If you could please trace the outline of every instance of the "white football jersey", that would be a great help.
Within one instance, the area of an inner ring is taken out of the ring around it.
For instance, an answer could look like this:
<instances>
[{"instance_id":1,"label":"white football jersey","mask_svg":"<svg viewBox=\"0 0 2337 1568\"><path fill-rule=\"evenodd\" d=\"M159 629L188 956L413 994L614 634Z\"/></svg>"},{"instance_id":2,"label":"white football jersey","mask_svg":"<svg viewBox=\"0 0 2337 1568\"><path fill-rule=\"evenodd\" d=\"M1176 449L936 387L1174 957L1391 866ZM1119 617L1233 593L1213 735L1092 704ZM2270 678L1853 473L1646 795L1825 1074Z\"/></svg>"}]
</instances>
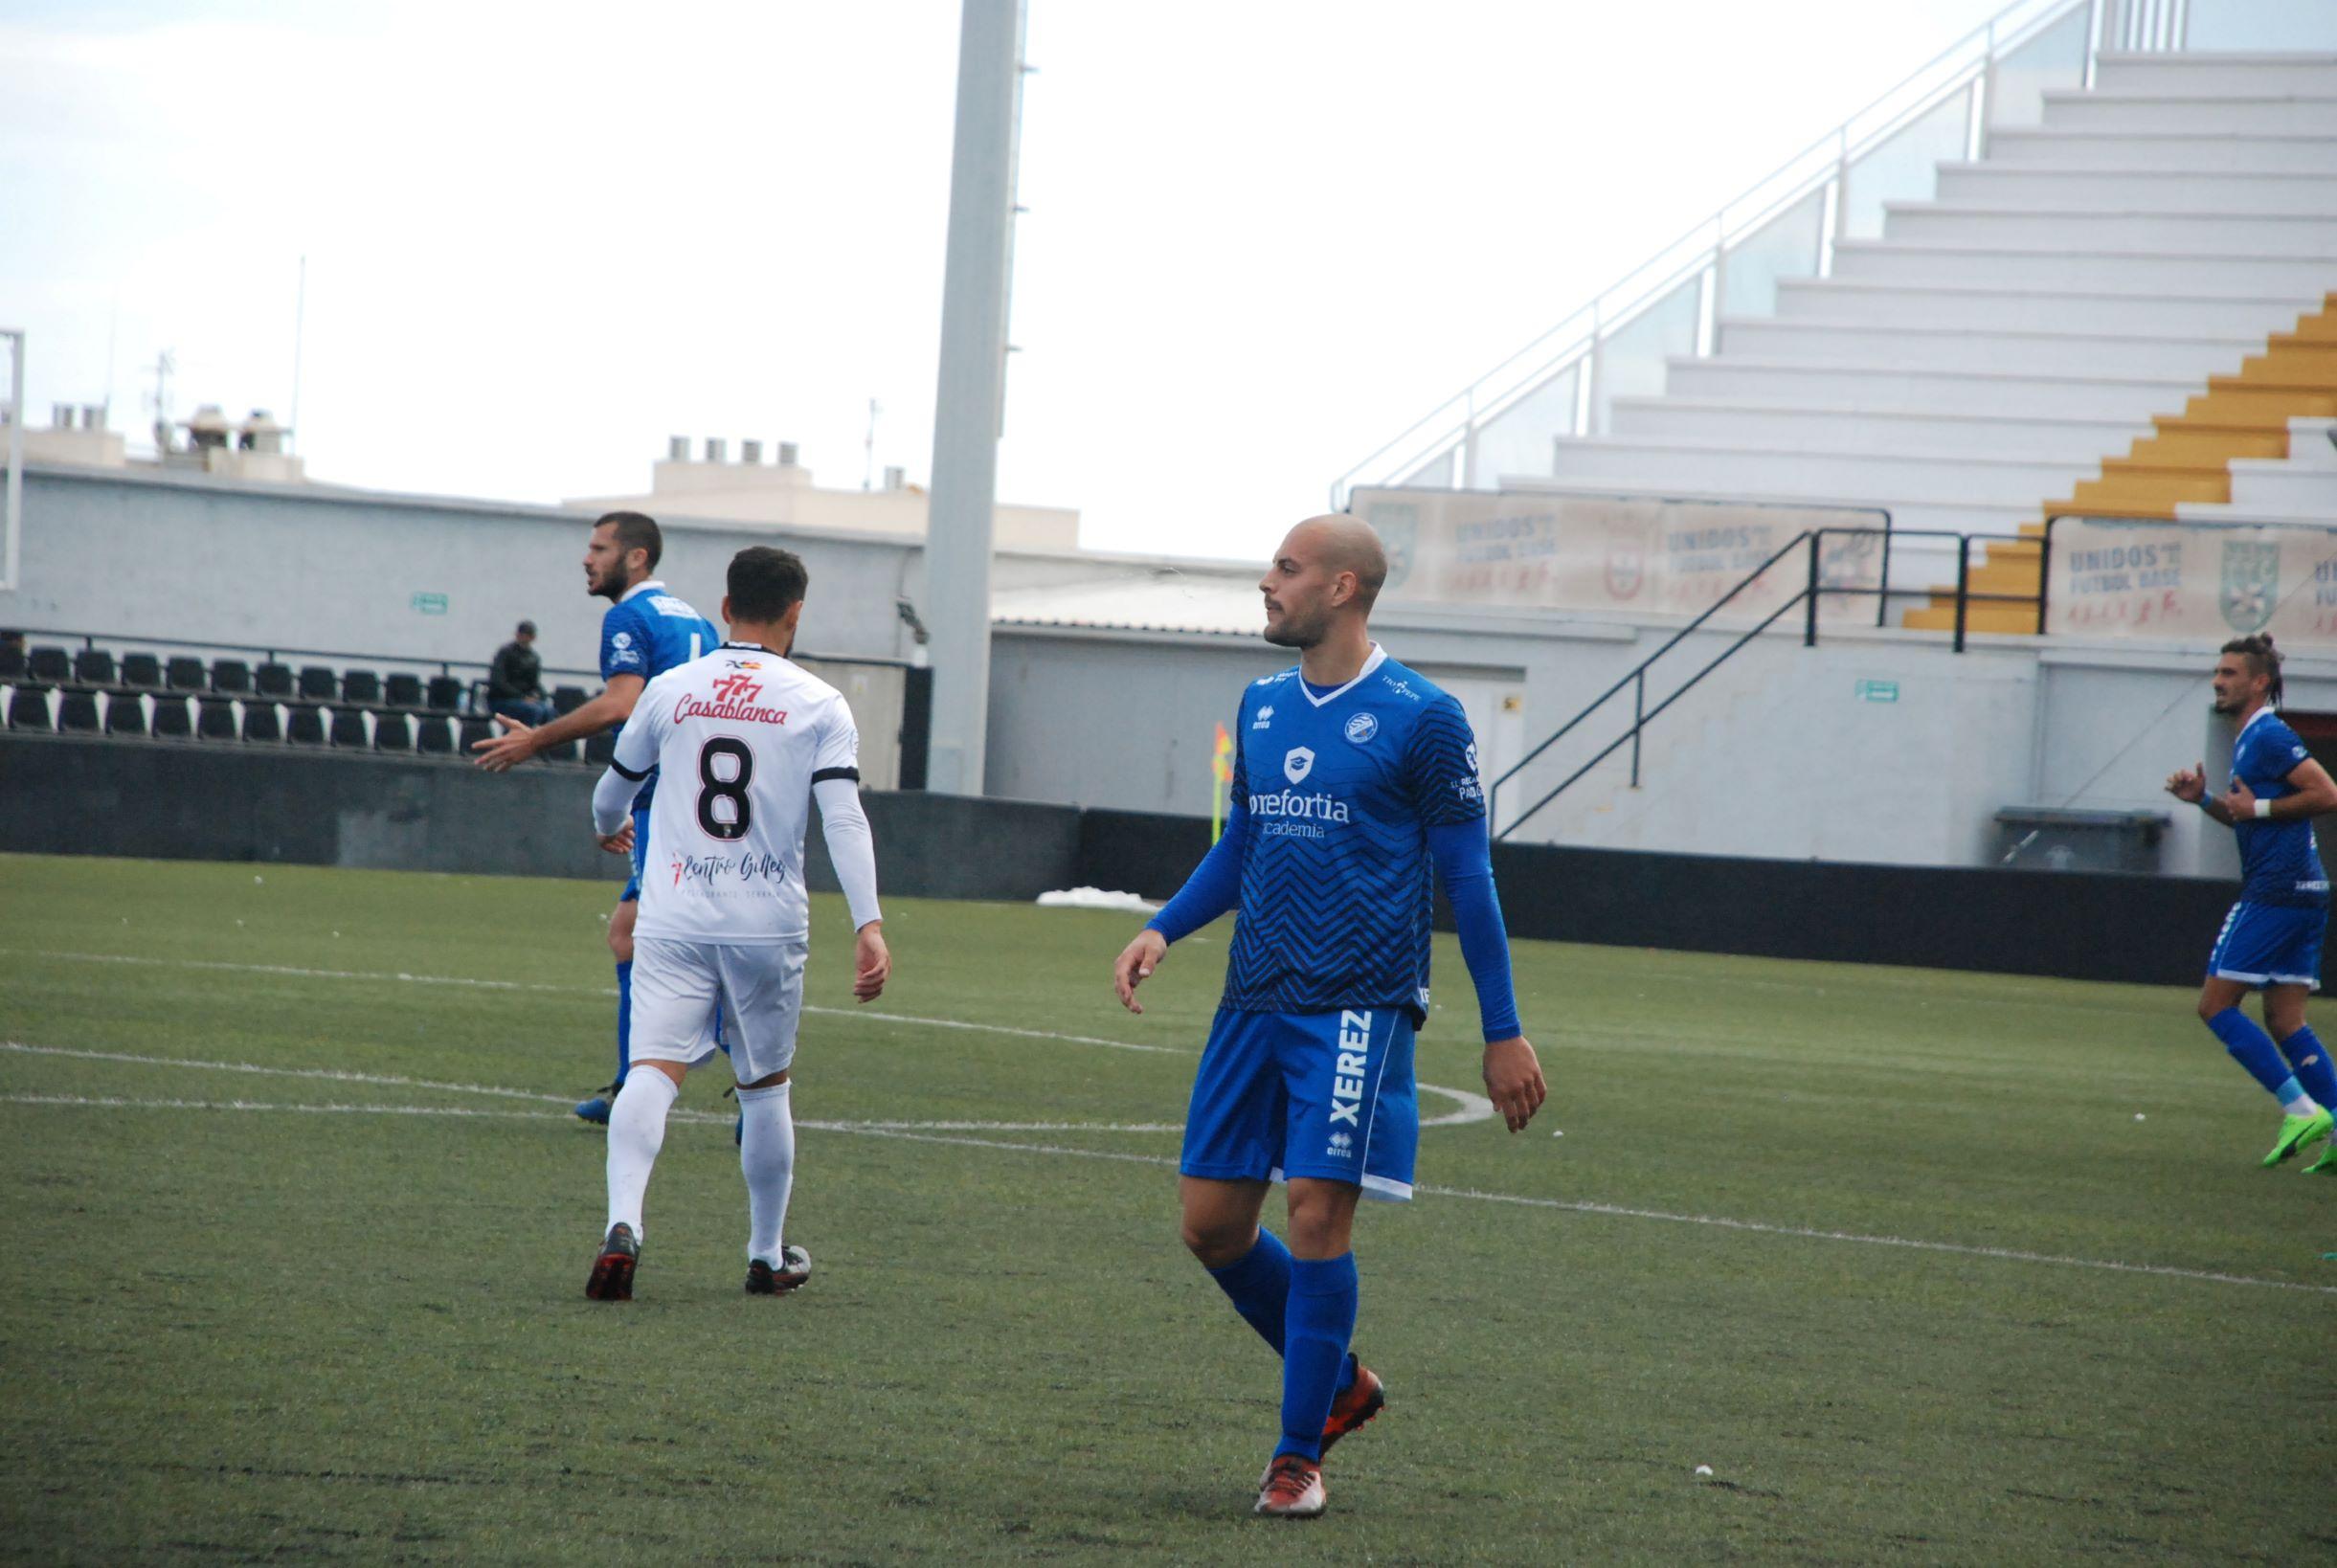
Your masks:
<instances>
[{"instance_id":1,"label":"white football jersey","mask_svg":"<svg viewBox=\"0 0 2337 1568\"><path fill-rule=\"evenodd\" d=\"M803 874L803 848L814 783L824 778L857 779L857 728L842 693L787 660L755 645L728 643L648 682L616 744L615 767L628 778L659 770L642 873L638 935L715 943L798 943L808 938L808 904Z\"/></svg>"}]
</instances>

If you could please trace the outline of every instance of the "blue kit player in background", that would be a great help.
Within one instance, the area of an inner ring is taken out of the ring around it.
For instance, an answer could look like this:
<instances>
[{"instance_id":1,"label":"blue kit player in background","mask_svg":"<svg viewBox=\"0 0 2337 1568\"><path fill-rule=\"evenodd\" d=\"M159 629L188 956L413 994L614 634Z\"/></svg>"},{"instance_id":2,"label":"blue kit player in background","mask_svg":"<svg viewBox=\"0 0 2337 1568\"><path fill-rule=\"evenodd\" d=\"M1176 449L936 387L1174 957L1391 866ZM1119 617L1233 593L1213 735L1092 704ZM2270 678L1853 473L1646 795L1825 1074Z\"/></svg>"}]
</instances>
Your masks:
<instances>
[{"instance_id":1,"label":"blue kit player in background","mask_svg":"<svg viewBox=\"0 0 2337 1568\"><path fill-rule=\"evenodd\" d=\"M1371 642L1366 618L1388 570L1377 534L1358 519L1341 515L1309 519L1287 535L1263 581L1268 642L1302 650L1299 666L1252 683L1240 704L1232 802L1223 837L1177 895L1117 958L1114 979L1121 1003L1140 1013L1135 993L1177 940L1238 909L1225 991L1194 1085L1180 1164L1183 1240L1247 1321L1283 1357L1282 1432L1254 1506L1258 1513L1296 1518L1323 1512L1322 1451L1376 1416L1385 1403L1382 1380L1348 1352L1360 1298L1350 1236L1358 1198L1408 1199L1418 1126L1412 1039L1427 1018L1432 867L1450 900L1482 1014L1486 1088L1513 1132L1523 1130L1546 1095L1539 1062L1517 1019L1506 938L1490 867L1487 815L1472 733L1458 702ZM1287 1178L1289 1245L1258 1224L1270 1181Z\"/></svg>"},{"instance_id":2,"label":"blue kit player in background","mask_svg":"<svg viewBox=\"0 0 2337 1568\"><path fill-rule=\"evenodd\" d=\"M2226 642L2213 675L2215 710L2238 721L2229 790L2219 797L2207 793L2204 764L2168 776L2166 790L2236 831L2245 883L2213 948L2197 1011L2234 1058L2283 1106L2282 1130L2261 1164L2273 1167L2331 1133L2337 1080L2326 1050L2306 1022L2306 998L2316 986L2329 903L2329 882L2319 856L2312 818L2337 810L2337 784L2275 709L2281 694L2281 657L2269 636L2257 635ZM2246 1018L2239 1005L2250 990L2260 990L2267 1032ZM2337 1143L2308 1170L2337 1175Z\"/></svg>"},{"instance_id":3,"label":"blue kit player in background","mask_svg":"<svg viewBox=\"0 0 2337 1568\"><path fill-rule=\"evenodd\" d=\"M479 767L501 773L547 750L623 726L649 680L720 647L725 635L652 575L662 555L662 532L652 518L622 510L599 517L592 529L583 564L588 594L613 601L602 619L599 661L605 689L583 706L538 728L500 715L505 734L475 744ZM647 844L649 809L657 784L654 770L634 799L630 845L632 873L610 920L608 935L618 985L617 1072L609 1086L574 1108L579 1118L605 1125L629 1064L633 935Z\"/></svg>"}]
</instances>

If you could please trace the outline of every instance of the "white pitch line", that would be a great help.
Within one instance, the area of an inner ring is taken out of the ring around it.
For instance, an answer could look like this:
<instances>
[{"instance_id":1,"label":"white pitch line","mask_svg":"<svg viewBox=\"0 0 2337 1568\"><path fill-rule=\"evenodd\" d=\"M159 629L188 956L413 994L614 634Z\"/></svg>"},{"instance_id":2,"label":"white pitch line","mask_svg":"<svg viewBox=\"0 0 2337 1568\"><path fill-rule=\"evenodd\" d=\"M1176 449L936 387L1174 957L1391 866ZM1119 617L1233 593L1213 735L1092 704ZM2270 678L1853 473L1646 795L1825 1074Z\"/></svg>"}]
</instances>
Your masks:
<instances>
[{"instance_id":1,"label":"white pitch line","mask_svg":"<svg viewBox=\"0 0 2337 1568\"><path fill-rule=\"evenodd\" d=\"M270 974L307 978L382 981L514 991L592 994L590 990L526 982L450 976L420 975L400 972L356 972L144 956L4 949L0 954L57 960ZM805 1004L806 1013L1088 1045L1136 1052L1187 1056L1198 1053L1178 1047L964 1020L918 1017ZM1421 1128L1470 1124L1492 1119L1496 1112L1490 1099L1472 1092L1419 1083L1417 1089L1453 1099L1459 1109L1440 1116L1421 1120ZM599 995L615 996L615 990L602 990Z\"/></svg>"},{"instance_id":2,"label":"white pitch line","mask_svg":"<svg viewBox=\"0 0 2337 1568\"><path fill-rule=\"evenodd\" d=\"M271 1067L258 1064L37 1045L10 1041L0 1042L0 1051L148 1066L173 1067L495 1096L567 1107L573 1104L571 1096L490 1086L316 1068ZM1064 1121L1018 1122L977 1120L876 1120L857 1121L802 1121L798 1125L838 1131L900 1130L1151 1133L1181 1131L1180 1124L1084 1123ZM688 1119L730 1120L731 1115L681 1109L672 1113ZM258 1104L247 1107L238 1102L236 1109L271 1109ZM156 1101L157 1108L181 1103ZM197 1109L206 1102L182 1102ZM54 1103L79 1103L67 1098ZM52 1103L36 1099L21 1103ZM112 1101L124 1105L141 1102Z\"/></svg>"},{"instance_id":3,"label":"white pitch line","mask_svg":"<svg viewBox=\"0 0 2337 1568\"><path fill-rule=\"evenodd\" d=\"M2337 1295L2335 1287L2167 1266L2090 1259L2009 1248L1896 1237L1653 1210L1584 1200L1568 1200L1422 1184L1415 1190L1426 1195L1609 1218L1644 1220L1804 1240L1872 1245L1988 1260ZM203 1110L316 1114L371 1114L488 1119L548 1120L545 1112L387 1105L303 1104L14 1093L0 1093L0 1103L41 1107ZM1088 1158L1176 1169L1177 1160L1163 1156L955 1135L931 1129L965 1127L990 1131L1175 1131L1170 1128L1106 1128L1059 1124L889 1124L860 1122L803 1122L804 1128L898 1140L1059 1157ZM676 1110L668 1114L685 1121L717 1123L729 1119L712 1113Z\"/></svg>"}]
</instances>

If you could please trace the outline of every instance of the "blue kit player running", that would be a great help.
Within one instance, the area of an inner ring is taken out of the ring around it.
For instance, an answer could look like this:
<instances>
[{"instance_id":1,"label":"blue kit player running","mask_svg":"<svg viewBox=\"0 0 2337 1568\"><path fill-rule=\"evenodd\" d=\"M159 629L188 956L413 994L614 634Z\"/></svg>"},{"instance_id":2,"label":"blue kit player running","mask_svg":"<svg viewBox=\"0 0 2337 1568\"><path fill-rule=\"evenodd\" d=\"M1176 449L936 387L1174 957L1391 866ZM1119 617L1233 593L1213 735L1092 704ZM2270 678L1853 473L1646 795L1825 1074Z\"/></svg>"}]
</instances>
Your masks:
<instances>
[{"instance_id":1,"label":"blue kit player running","mask_svg":"<svg viewBox=\"0 0 2337 1568\"><path fill-rule=\"evenodd\" d=\"M1309 519L1287 535L1263 581L1268 642L1302 650L1299 666L1253 683L1240 703L1232 804L1223 837L1177 895L1117 958L1115 982L1122 1004L1140 1013L1135 993L1176 941L1238 908L1225 985L1192 1092L1180 1166L1183 1240L1248 1323L1284 1359L1280 1440L1261 1485L1255 1512L1307 1517L1323 1512L1322 1451L1376 1416L1385 1402L1382 1380L1348 1352L1360 1298L1349 1237L1359 1198L1409 1198L1418 1125L1412 1038L1427 1018L1432 867L1450 900L1482 1013L1486 1087L1513 1132L1523 1129L1544 1099L1543 1074L1516 1017L1505 934L1491 873L1485 806L1472 733L1458 703L1369 640L1367 614L1387 574L1384 552L1369 526L1346 515ZM1289 1245L1258 1225L1268 1185L1287 1178Z\"/></svg>"},{"instance_id":2,"label":"blue kit player running","mask_svg":"<svg viewBox=\"0 0 2337 1568\"><path fill-rule=\"evenodd\" d=\"M613 601L602 619L599 662L605 689L583 706L538 728L500 715L505 734L476 744L477 764L489 772L501 772L554 747L623 727L649 680L713 651L724 641L723 633L652 576L662 554L662 532L652 518L620 510L599 517L592 529L583 564L588 594ZM583 1120L604 1124L629 1064L633 935L647 844L649 810L657 784L654 770L633 801L630 844L632 873L610 920L608 935L618 980L617 1074L611 1085L574 1108Z\"/></svg>"},{"instance_id":3,"label":"blue kit player running","mask_svg":"<svg viewBox=\"0 0 2337 1568\"><path fill-rule=\"evenodd\" d=\"M2245 884L2214 945L2198 1005L2199 1015L2239 1064L2281 1103L2284 1114L2281 1133L2261 1164L2273 1167L2331 1132L2337 1080L2326 1050L2306 1022L2306 999L2318 982L2320 952L2327 922L2330 885L2320 859L2311 818L2337 810L2337 784L2274 709L2281 694L2281 657L2269 636L2256 635L2225 643L2213 676L2215 710L2239 721L2228 792L2218 797L2207 794L2204 765L2169 775L2167 791L2236 830ZM2267 1032L2248 1019L2238 1005L2250 990L2260 990ZM2308 1170L2337 1175L2337 1143Z\"/></svg>"}]
</instances>

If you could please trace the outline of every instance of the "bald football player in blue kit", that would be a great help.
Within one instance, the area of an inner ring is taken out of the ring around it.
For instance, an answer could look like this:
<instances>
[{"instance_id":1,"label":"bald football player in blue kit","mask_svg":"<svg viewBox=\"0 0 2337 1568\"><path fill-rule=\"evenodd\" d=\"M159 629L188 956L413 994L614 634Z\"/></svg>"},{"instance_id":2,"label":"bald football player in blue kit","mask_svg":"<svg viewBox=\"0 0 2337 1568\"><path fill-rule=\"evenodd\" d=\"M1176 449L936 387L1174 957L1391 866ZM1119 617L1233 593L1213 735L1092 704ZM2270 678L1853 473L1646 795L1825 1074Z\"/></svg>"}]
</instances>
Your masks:
<instances>
[{"instance_id":1,"label":"bald football player in blue kit","mask_svg":"<svg viewBox=\"0 0 2337 1568\"><path fill-rule=\"evenodd\" d=\"M1379 537L1356 517L1311 518L1289 532L1261 582L1268 642L1300 651L1299 665L1251 683L1240 702L1232 798L1223 836L1179 893L1118 956L1113 979L1122 1005L1141 1013L1135 993L1178 940L1238 909L1224 995L1194 1084L1180 1163L1183 1242L1283 1362L1282 1429L1253 1511L1278 1517L1311 1517L1324 1511L1323 1451L1377 1416L1386 1402L1382 1381L1349 1352L1360 1294L1350 1238L1359 1198L1409 1199L1418 1126L1412 1038L1427 1020L1432 870L1450 901L1481 1011L1486 1089L1513 1133L1525 1128L1547 1093L1537 1057L1517 1019L1506 938L1491 870L1486 807L1472 734L1458 702L1372 642L1367 616L1388 572ZM1259 1224L1270 1183L1287 1179L1288 1244Z\"/></svg>"}]
</instances>

